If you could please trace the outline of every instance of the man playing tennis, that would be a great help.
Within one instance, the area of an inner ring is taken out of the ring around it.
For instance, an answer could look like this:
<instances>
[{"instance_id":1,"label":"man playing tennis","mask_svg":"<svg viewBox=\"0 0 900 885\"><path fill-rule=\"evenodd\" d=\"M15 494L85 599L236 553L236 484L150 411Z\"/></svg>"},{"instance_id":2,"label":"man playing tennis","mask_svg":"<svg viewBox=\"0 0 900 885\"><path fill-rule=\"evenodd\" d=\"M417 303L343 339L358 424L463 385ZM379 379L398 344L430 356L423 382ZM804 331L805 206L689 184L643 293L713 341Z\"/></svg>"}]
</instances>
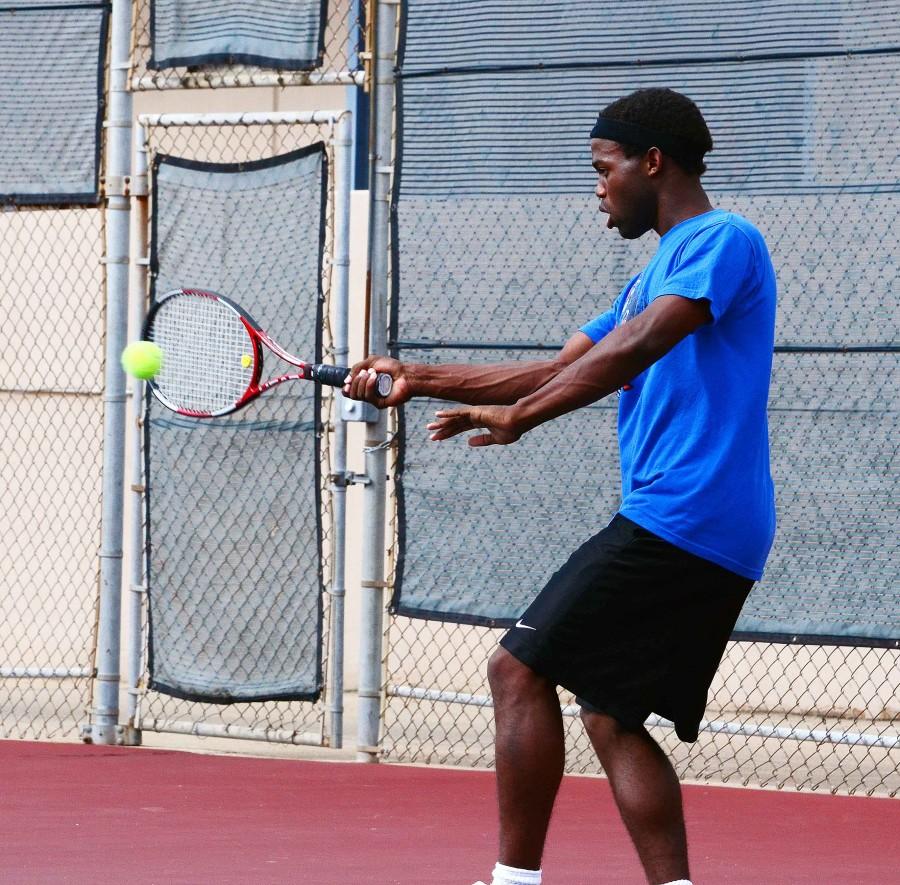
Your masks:
<instances>
[{"instance_id":1,"label":"man playing tennis","mask_svg":"<svg viewBox=\"0 0 900 885\"><path fill-rule=\"evenodd\" d=\"M492 885L534 885L541 882L541 858L552 809L564 768L564 736L557 685L576 694L587 730L651 885L690 880L680 787L673 766L642 724L652 712L673 721L680 740L695 741L711 682L747 593L761 574L774 535L774 493L770 474L766 408L773 350L776 290L773 268L762 235L743 217L712 207L700 181L713 139L695 103L670 89L639 90L605 107L591 133L592 163L598 174L596 193L609 227L631 240L653 230L661 237L651 262L626 285L610 310L583 325L551 361L484 366L407 364L377 356L354 366L345 394L384 406L399 405L414 396L436 397L471 405L440 411L428 427L437 441L480 427L469 446L510 445L533 427L618 392L623 497L612 523L574 552L503 639L488 665L496 722L496 762L500 820L500 853ZM390 398L378 399L372 369L395 378Z\"/></svg>"}]
</instances>

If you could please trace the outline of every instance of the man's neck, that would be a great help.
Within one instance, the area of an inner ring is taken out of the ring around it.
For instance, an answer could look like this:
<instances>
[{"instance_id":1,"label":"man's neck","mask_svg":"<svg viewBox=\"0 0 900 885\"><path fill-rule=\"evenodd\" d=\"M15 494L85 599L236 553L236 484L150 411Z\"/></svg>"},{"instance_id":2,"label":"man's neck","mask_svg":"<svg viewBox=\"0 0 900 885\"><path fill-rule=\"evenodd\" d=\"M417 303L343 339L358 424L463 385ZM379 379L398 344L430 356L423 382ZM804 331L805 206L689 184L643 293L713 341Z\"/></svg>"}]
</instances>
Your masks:
<instances>
[{"instance_id":1,"label":"man's neck","mask_svg":"<svg viewBox=\"0 0 900 885\"><path fill-rule=\"evenodd\" d=\"M688 219L711 211L713 207L706 193L698 181L689 183L685 187L674 189L660 197L658 209L656 231L661 237L676 225Z\"/></svg>"}]
</instances>

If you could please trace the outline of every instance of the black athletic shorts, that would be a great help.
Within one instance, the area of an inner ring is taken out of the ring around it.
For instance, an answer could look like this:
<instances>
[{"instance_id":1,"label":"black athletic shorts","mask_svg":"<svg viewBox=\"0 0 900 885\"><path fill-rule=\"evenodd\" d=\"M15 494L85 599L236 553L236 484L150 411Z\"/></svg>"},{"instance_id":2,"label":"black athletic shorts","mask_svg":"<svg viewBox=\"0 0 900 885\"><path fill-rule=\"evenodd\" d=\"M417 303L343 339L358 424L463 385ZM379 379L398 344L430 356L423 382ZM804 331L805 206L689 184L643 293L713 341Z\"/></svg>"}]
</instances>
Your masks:
<instances>
[{"instance_id":1,"label":"black athletic shorts","mask_svg":"<svg viewBox=\"0 0 900 885\"><path fill-rule=\"evenodd\" d=\"M639 728L652 712L674 722L679 739L689 742L696 740L712 679L753 581L674 546L619 514L608 527L582 545L553 577L511 630L501 640L501 645L529 668L575 694L583 709L608 714L629 728Z\"/></svg>"}]
</instances>

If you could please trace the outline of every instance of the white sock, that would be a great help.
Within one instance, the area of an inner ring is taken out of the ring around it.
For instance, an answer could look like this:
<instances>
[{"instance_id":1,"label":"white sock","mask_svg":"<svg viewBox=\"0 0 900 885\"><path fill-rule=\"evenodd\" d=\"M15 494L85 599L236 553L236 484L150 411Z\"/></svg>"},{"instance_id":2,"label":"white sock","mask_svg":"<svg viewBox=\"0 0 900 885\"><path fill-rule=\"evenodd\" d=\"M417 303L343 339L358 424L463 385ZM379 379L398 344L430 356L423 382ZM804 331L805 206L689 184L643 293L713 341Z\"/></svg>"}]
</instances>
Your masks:
<instances>
[{"instance_id":1,"label":"white sock","mask_svg":"<svg viewBox=\"0 0 900 885\"><path fill-rule=\"evenodd\" d=\"M511 867L497 862L493 871L493 877L491 885L541 885L541 870L529 870Z\"/></svg>"},{"instance_id":2,"label":"white sock","mask_svg":"<svg viewBox=\"0 0 900 885\"><path fill-rule=\"evenodd\" d=\"M678 880L674 880L670 882L666 883L662 883L662 885L692 885L691 881L686 879L680 879Z\"/></svg>"}]
</instances>

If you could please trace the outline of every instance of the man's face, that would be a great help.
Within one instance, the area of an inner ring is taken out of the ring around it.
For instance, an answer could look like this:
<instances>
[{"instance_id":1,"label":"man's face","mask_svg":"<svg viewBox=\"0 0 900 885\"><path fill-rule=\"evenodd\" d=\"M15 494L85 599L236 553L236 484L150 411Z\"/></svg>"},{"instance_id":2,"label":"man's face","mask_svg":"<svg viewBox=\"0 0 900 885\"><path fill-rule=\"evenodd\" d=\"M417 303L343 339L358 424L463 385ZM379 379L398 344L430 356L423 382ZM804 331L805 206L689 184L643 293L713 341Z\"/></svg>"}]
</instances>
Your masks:
<instances>
[{"instance_id":1,"label":"man's face","mask_svg":"<svg viewBox=\"0 0 900 885\"><path fill-rule=\"evenodd\" d=\"M647 172L644 155L626 157L618 143L604 139L591 139L592 164L599 175L595 192L600 201L600 211L608 215L607 227L611 229L616 227L623 238L630 239L638 238L655 226L657 211L656 195Z\"/></svg>"}]
</instances>

